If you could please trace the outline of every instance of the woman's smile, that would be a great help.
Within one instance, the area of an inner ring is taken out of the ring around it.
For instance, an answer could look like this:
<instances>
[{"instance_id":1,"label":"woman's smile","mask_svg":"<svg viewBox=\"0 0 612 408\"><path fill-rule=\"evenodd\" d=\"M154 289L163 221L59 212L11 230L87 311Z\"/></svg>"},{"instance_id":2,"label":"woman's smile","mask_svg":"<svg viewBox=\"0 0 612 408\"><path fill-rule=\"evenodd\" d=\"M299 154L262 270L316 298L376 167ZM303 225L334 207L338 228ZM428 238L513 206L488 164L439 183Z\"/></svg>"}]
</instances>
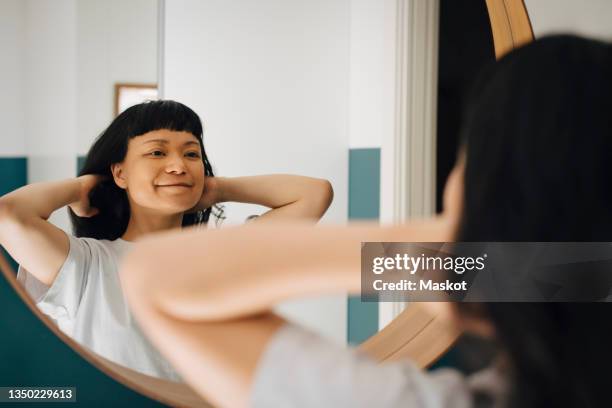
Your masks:
<instances>
[{"instance_id":1,"label":"woman's smile","mask_svg":"<svg viewBox=\"0 0 612 408\"><path fill-rule=\"evenodd\" d=\"M186 192L190 191L192 189L192 185L191 185L184 183L180 183L178 184L169 184L159 185L155 186L165 191L171 192L175 192L179 193Z\"/></svg>"},{"instance_id":2,"label":"woman's smile","mask_svg":"<svg viewBox=\"0 0 612 408\"><path fill-rule=\"evenodd\" d=\"M192 186L191 184L187 183L173 183L171 184L160 184L156 186L159 187L184 187L191 188Z\"/></svg>"}]
</instances>

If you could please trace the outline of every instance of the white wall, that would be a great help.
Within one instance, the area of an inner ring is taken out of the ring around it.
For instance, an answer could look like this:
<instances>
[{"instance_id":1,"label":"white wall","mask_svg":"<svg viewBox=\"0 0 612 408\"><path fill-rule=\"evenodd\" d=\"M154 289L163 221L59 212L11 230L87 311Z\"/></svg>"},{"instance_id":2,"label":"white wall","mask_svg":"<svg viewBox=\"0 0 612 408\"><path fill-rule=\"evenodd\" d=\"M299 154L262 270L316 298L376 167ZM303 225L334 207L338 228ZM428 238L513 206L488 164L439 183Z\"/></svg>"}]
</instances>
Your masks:
<instances>
[{"instance_id":1,"label":"white wall","mask_svg":"<svg viewBox=\"0 0 612 408\"><path fill-rule=\"evenodd\" d=\"M75 156L74 148L76 137L76 85L74 80L76 72L76 27L75 0L62 0L51 2L44 0L27 0L26 10L25 73L24 93L26 100L26 143L28 154L34 156Z\"/></svg>"},{"instance_id":2,"label":"white wall","mask_svg":"<svg viewBox=\"0 0 612 408\"><path fill-rule=\"evenodd\" d=\"M113 118L114 90L114 83L144 83L155 84L157 80L157 48L158 44L157 31L157 0L77 0L77 94L78 100L77 121L78 139L77 150L79 155L84 156L95 138L109 125Z\"/></svg>"},{"instance_id":3,"label":"white wall","mask_svg":"<svg viewBox=\"0 0 612 408\"><path fill-rule=\"evenodd\" d=\"M231 176L286 172L330 179L334 187L335 199L323 222L345 222L347 217L350 32L350 0L266 0L256 1L175 0L165 2L163 85L165 97L183 102L200 114L205 124L205 145L218 175ZM282 309L297 319L342 343L346 341L346 296L337 296L316 301L295 303ZM247 215L263 210L248 206L227 206L228 215L234 222L242 222Z\"/></svg>"},{"instance_id":4,"label":"white wall","mask_svg":"<svg viewBox=\"0 0 612 408\"><path fill-rule=\"evenodd\" d=\"M52 2L44 0L28 0L25 7L26 31L24 49L24 81L23 94L25 98L24 111L26 116L25 129L26 148L28 159L28 182L35 182L74 177L76 164L76 109L77 105L76 92L76 0L60 0ZM65 230L69 230L69 221L65 210L53 214L51 221Z\"/></svg>"},{"instance_id":5,"label":"white wall","mask_svg":"<svg viewBox=\"0 0 612 408\"><path fill-rule=\"evenodd\" d=\"M612 25L610 21L612 17L612 2L608 0L588 0L584 1L568 0L526 0L525 2L536 38L548 34L563 32L569 32L610 41L612 37Z\"/></svg>"},{"instance_id":6,"label":"white wall","mask_svg":"<svg viewBox=\"0 0 612 408\"><path fill-rule=\"evenodd\" d=\"M25 3L21 0L0 0L0 55L2 55L2 62L0 66L0 86L3 96L0 100L0 122L3 128L0 138L0 157L22 157L26 155L24 109L24 95L22 91L24 83L24 61L23 50L25 39Z\"/></svg>"},{"instance_id":7,"label":"white wall","mask_svg":"<svg viewBox=\"0 0 612 408\"><path fill-rule=\"evenodd\" d=\"M364 148L381 147L385 116L384 111L386 107L385 98L385 84L387 49L385 44L386 36L385 24L386 20L385 7L388 1L384 0L351 0L350 20L350 86L349 135L351 148Z\"/></svg>"},{"instance_id":8,"label":"white wall","mask_svg":"<svg viewBox=\"0 0 612 408\"><path fill-rule=\"evenodd\" d=\"M165 97L183 102L199 113L205 123L205 145L217 174L229 176L276 172L289 172L329 178L335 187L335 201L327 216L327 220L340 221L346 220L347 192L348 103L349 25L348 0L319 1L277 0L232 2L191 0L166 2L164 77ZM239 222L255 210L229 207L227 212Z\"/></svg>"}]
</instances>

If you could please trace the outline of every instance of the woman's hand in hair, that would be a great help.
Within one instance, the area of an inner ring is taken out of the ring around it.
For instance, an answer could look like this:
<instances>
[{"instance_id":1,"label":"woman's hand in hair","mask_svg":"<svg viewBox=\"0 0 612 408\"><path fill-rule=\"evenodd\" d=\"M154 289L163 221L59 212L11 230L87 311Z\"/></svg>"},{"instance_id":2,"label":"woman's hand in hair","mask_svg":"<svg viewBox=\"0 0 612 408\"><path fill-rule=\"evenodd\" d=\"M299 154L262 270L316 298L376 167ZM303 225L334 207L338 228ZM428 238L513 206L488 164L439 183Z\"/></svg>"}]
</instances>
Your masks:
<instances>
[{"instance_id":1,"label":"woman's hand in hair","mask_svg":"<svg viewBox=\"0 0 612 408\"><path fill-rule=\"evenodd\" d=\"M207 176L205 179L203 193L199 203L199 205L202 209L206 209L211 207L216 204L222 201L221 195L220 184L219 182L220 178L216 177Z\"/></svg>"},{"instance_id":2,"label":"woman's hand in hair","mask_svg":"<svg viewBox=\"0 0 612 408\"><path fill-rule=\"evenodd\" d=\"M107 177L93 174L89 174L77 177L80 187L79 200L69 204L69 206L76 215L80 217L92 217L98 214L99 210L97 208L91 207L89 199L89 194L93 189L97 185Z\"/></svg>"},{"instance_id":3,"label":"woman's hand in hair","mask_svg":"<svg viewBox=\"0 0 612 408\"><path fill-rule=\"evenodd\" d=\"M201 210L205 210L209 208L222 201L221 196L219 179L218 177L206 176L204 183L204 187L202 195L198 203L191 209L187 213L193 212Z\"/></svg>"}]
</instances>

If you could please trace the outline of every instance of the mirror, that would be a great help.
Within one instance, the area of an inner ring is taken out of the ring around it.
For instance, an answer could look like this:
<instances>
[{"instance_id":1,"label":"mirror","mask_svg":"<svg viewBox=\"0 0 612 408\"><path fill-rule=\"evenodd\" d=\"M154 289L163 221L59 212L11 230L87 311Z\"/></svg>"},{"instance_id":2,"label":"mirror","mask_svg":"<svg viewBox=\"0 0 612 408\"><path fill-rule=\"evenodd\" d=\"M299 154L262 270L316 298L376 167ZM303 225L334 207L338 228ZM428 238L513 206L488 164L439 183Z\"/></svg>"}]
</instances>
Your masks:
<instances>
[{"instance_id":1,"label":"mirror","mask_svg":"<svg viewBox=\"0 0 612 408\"><path fill-rule=\"evenodd\" d=\"M1 38L20 38L21 43L2 42L8 54L16 56L4 81L19 102L4 109L10 133L24 137L2 138L2 156L16 157L14 177L2 194L27 183L75 177L79 158L83 158L96 136L111 122L116 99L113 92L117 84L155 84L161 97L181 101L199 113L205 125L204 143L217 175L232 176L272 173L293 173L328 179L334 185L335 198L322 223L343 223L350 219L377 217L376 203L368 194L378 188L377 168L386 165L380 149L388 145L382 134L394 133L396 85L395 76L396 32L389 29L397 24L398 6L407 7L409 1L329 2L269 1L237 6L203 1L172 2L142 1L126 3L93 0L61 3L59 7L40 2L18 2L5 1L2 16L12 23L1 26L9 32ZM363 349L381 360L413 356L421 366L431 363L457 338L431 316L424 316L418 305L412 305L382 331L363 344ZM343 344L352 322L345 295L281 305L280 312ZM495 18L524 20L525 15L508 13L521 9L522 3L487 0L497 53L510 49L528 37L525 33L497 27ZM250 215L264 210L257 206L227 204L227 224L240 224ZM70 224L64 210L54 213L50 221L69 233ZM359 204L366 198L376 204L362 209ZM107 372L123 371L110 363ZM362 305L349 303L357 313ZM429 56L436 55L435 48L428 48ZM132 385L143 379L131 376ZM79 351L78 343L65 341ZM145 392L151 387L145 385L138 390Z\"/></svg>"},{"instance_id":2,"label":"mirror","mask_svg":"<svg viewBox=\"0 0 612 408\"><path fill-rule=\"evenodd\" d=\"M13 138L3 138L2 153L18 157L13 184L8 185L3 194L23 185L74 178L95 138L110 124L114 117L128 105L158 96L183 102L199 114L205 126L204 143L215 174L229 177L273 173L292 173L331 180L335 190L335 200L322 222L347 222L348 137L346 119L348 76L348 7L340 2L310 6L296 2L273 2L244 8L234 16L226 6L196 2L180 5L149 0L130 2L90 0L64 3L57 7L43 2L2 2L7 38L19 38L18 43L4 42L2 48L15 57L4 80L19 104L8 106L4 112ZM120 293L80 293L60 302L55 296L63 297L67 288L59 293L22 269L18 280L42 310L65 333L102 356L148 375L176 381L180 380L142 336L126 337L126 331L136 330ZM346 342L346 296L338 295L319 299L293 302L281 306L281 312L338 342ZM267 209L255 205L226 203L224 225L242 224L249 215L262 213ZM88 265L88 252L98 249L82 240L71 240L69 261L74 276ZM65 207L52 213L49 221L69 234L73 231ZM114 328L101 329L96 322L115 318L118 312L121 316ZM95 278L92 274L86 279L70 283L78 289L89 288ZM80 311L88 296L97 305L84 316ZM127 242L110 248L122 252L128 248ZM126 343L139 352L125 352ZM116 277L110 284L121 290ZM322 26L311 25L320 19ZM288 16L277 20L278 13ZM304 36L319 31L315 37ZM208 41L188 40L197 37Z\"/></svg>"}]
</instances>

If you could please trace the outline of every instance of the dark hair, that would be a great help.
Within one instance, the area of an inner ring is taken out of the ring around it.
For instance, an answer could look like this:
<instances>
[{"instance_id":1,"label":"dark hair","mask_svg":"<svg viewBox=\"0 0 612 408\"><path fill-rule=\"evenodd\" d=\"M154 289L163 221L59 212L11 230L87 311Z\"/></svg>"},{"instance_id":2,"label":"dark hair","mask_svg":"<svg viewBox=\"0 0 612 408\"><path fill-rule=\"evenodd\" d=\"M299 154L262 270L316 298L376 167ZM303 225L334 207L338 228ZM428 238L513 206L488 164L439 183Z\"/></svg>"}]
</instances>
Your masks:
<instances>
[{"instance_id":1,"label":"dark hair","mask_svg":"<svg viewBox=\"0 0 612 408\"><path fill-rule=\"evenodd\" d=\"M130 218L130 207L126 192L115 184L111 171L111 164L123 162L127 153L129 140L148 132L163 129L188 132L194 135L200 142L202 159L204 164L204 172L206 176L214 176L212 168L204 149L202 124L198 115L188 107L178 102L167 100L159 100L142 103L131 107L122 112L95 141L88 153L79 175L94 174L108 176L106 180L98 184L89 194L90 204L99 210L99 214L89 218L77 217L69 207L69 214L72 222L74 236L113 240L122 236L126 229ZM213 208L209 208L202 211L184 215L182 225L186 226L207 223ZM222 211L219 207L216 215L220 217Z\"/></svg>"},{"instance_id":2,"label":"dark hair","mask_svg":"<svg viewBox=\"0 0 612 408\"><path fill-rule=\"evenodd\" d=\"M609 100L612 96L612 47L607 43L571 36L554 36L539 40L509 54L483 72L468 101L462 131L466 159L463 213L458 235L458 241L612 241L612 111ZM486 303L477 308L468 304L458 304L459 312L466 317L476 309L493 323L499 343L509 354L513 370L511 405L523 407L596 407L608 405L608 374L603 374L611 365L612 325L606 321L611 310L608 304L586 303Z\"/></svg>"},{"instance_id":3,"label":"dark hair","mask_svg":"<svg viewBox=\"0 0 612 408\"><path fill-rule=\"evenodd\" d=\"M554 36L537 41L506 56L486 70L480 78L468 102L462 133L466 155L464 209L459 236L464 241L608 241L612 235L612 187L612 112L609 100L612 94L612 53L610 44L569 36Z\"/></svg>"}]
</instances>

